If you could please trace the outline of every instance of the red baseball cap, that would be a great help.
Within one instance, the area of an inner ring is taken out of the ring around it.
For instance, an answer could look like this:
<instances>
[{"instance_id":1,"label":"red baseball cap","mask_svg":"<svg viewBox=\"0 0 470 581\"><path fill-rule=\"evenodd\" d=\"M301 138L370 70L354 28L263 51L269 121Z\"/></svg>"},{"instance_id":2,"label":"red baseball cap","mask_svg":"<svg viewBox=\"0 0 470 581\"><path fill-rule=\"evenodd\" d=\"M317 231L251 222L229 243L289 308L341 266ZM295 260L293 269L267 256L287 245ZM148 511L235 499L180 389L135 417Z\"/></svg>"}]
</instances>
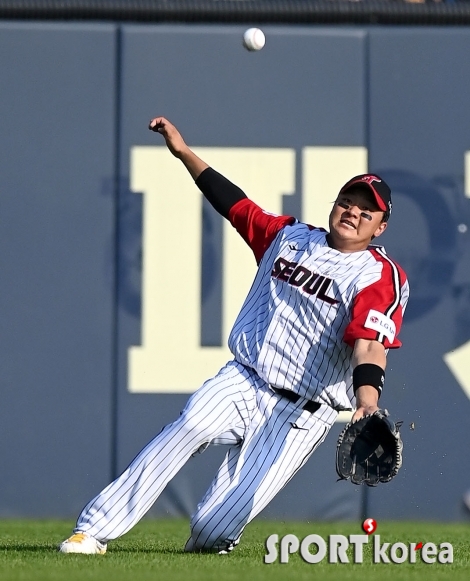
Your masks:
<instances>
[{"instance_id":1,"label":"red baseball cap","mask_svg":"<svg viewBox=\"0 0 470 581\"><path fill-rule=\"evenodd\" d=\"M343 193L348 189L354 186L363 186L373 193L375 199L380 209L390 215L392 210L391 189L382 178L375 174L362 174L352 178L342 187L339 193Z\"/></svg>"}]
</instances>

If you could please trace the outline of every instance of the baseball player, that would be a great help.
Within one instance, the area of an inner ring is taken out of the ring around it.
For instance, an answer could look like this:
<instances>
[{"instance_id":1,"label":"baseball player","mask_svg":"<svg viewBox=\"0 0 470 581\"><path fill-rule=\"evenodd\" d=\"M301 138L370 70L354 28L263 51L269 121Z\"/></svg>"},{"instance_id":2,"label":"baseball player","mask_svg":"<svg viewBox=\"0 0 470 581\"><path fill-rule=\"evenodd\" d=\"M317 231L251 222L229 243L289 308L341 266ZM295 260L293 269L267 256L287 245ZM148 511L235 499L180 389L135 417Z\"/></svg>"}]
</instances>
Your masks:
<instances>
[{"instance_id":1,"label":"baseball player","mask_svg":"<svg viewBox=\"0 0 470 581\"><path fill-rule=\"evenodd\" d=\"M259 269L231 332L228 343L234 358L192 395L178 419L166 426L136 457L126 470L83 508L71 537L60 544L59 551L66 553L104 554L108 542L125 534L144 516L173 476L194 455L213 443L230 446L223 462L191 520L191 534L185 550L229 553L239 542L244 529L302 467L325 438L340 410L354 410L354 419L376 411L383 386L387 351L402 345L397 338L409 293L406 275L381 247L370 243L385 231L392 207L390 187L378 176L370 174L353 177L340 191L329 216L329 232L298 221L293 217L267 214L240 189L210 167L187 146L178 130L164 117L152 118L149 129L162 135L170 152L180 159L212 206L232 224L253 251Z\"/></svg>"}]
</instances>

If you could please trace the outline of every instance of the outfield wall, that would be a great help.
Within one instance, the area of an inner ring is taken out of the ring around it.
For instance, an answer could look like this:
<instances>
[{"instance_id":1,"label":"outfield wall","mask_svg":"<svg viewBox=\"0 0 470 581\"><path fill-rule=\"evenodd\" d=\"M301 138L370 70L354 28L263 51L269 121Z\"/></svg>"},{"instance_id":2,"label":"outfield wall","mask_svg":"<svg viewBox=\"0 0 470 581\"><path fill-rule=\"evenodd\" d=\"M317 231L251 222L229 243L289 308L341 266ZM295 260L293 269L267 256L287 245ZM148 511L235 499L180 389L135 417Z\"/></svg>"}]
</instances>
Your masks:
<instances>
[{"instance_id":1,"label":"outfield wall","mask_svg":"<svg viewBox=\"0 0 470 581\"><path fill-rule=\"evenodd\" d=\"M271 211L292 213L316 225L324 225L333 198L348 176L368 170L383 174L394 190L394 215L382 241L410 275L411 297L401 337L405 347L390 354L383 403L403 423L404 467L393 483L368 491L336 480L333 451L341 424L336 424L325 444L264 513L266 517L308 519L357 518L365 508L375 518L458 520L465 518L460 497L470 486L470 468L467 464L470 402L470 117L468 110L470 29L306 26L265 26L267 44L260 53L249 53L240 46L244 25L126 25L95 23L0 22L0 105L3 111L0 138L0 258L3 286L0 294L2 402L0 406L1 445L0 516L75 516L82 506L126 466L143 444L180 413L189 393L227 361L226 336L256 267L244 244L201 199L184 169L167 152L160 137L147 131L148 120L159 113L168 117L211 164L243 187L249 196ZM224 450L218 448L190 461L164 492L151 515L189 515L209 483Z\"/></svg>"}]
</instances>

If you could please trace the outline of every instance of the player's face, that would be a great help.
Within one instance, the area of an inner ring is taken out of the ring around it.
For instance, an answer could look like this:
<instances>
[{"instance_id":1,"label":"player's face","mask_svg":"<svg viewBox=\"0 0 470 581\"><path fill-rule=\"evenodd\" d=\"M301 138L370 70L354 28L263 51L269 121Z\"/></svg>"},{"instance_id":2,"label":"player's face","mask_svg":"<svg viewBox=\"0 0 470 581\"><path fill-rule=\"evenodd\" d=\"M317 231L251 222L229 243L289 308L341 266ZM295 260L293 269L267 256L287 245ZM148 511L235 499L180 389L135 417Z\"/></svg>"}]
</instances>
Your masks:
<instances>
[{"instance_id":1,"label":"player's face","mask_svg":"<svg viewBox=\"0 0 470 581\"><path fill-rule=\"evenodd\" d=\"M380 236L387 226L383 219L384 213L377 205L372 193L360 188L352 188L339 195L330 214L329 224L330 230L329 242L332 247L344 252L354 252L366 249L373 237Z\"/></svg>"}]
</instances>

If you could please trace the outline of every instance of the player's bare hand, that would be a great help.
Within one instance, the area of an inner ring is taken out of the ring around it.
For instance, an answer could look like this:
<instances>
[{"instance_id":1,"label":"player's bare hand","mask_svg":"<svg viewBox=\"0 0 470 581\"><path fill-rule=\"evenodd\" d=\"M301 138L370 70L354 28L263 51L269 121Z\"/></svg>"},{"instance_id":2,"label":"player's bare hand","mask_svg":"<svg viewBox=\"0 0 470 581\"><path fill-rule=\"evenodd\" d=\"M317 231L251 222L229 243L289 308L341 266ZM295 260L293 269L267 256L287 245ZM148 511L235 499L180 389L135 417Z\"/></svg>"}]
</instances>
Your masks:
<instances>
[{"instance_id":1,"label":"player's bare hand","mask_svg":"<svg viewBox=\"0 0 470 581\"><path fill-rule=\"evenodd\" d=\"M149 130L159 133L164 137L167 146L170 151L175 157L180 158L182 155L188 148L181 135L174 125L169 122L165 117L156 117L151 120L149 124Z\"/></svg>"},{"instance_id":2,"label":"player's bare hand","mask_svg":"<svg viewBox=\"0 0 470 581\"><path fill-rule=\"evenodd\" d=\"M353 422L358 420L367 415L368 415L372 414L380 408L376 405L370 405L366 406L358 407L354 413L351 420Z\"/></svg>"}]
</instances>

